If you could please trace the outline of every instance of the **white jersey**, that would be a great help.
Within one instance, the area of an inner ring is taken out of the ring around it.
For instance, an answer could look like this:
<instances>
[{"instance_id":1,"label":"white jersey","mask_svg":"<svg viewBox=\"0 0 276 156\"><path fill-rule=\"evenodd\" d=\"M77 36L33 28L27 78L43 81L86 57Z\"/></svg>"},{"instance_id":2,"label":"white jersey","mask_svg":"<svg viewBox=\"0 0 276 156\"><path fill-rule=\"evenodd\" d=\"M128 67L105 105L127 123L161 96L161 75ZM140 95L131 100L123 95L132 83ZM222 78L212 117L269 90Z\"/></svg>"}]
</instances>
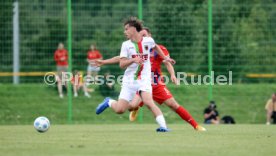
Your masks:
<instances>
[{"instance_id":1,"label":"white jersey","mask_svg":"<svg viewBox=\"0 0 276 156\"><path fill-rule=\"evenodd\" d=\"M155 48L155 43L153 39L150 37L143 37L141 41L137 43L130 40L128 40L122 43L121 51L120 54L120 58L127 57L125 58L130 58L141 57L144 61L142 65L136 64L138 63L133 63L127 67L124 74L123 81L123 85L128 83L132 83L136 80L141 80L141 82L151 83L151 70L150 55L150 51L154 46Z\"/></svg>"}]
</instances>

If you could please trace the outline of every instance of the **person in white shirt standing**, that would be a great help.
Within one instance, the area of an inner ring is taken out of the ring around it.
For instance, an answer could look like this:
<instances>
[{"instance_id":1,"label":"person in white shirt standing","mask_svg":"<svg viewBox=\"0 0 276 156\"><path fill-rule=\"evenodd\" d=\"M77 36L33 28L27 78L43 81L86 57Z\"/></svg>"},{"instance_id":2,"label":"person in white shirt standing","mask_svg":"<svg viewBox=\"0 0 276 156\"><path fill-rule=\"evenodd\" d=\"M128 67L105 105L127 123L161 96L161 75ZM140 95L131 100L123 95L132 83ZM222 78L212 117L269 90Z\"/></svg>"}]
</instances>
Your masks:
<instances>
[{"instance_id":1,"label":"person in white shirt standing","mask_svg":"<svg viewBox=\"0 0 276 156\"><path fill-rule=\"evenodd\" d=\"M150 53L150 49L156 50L160 56L164 58L164 60L173 64L176 62L170 58L165 56L160 48L155 44L154 40L150 37L142 37L139 33L142 29L142 23L135 17L130 17L124 24L124 35L130 40L124 41L121 48L120 57L120 68L126 68L123 79L122 86L118 102L110 98L105 98L103 102L99 104L96 110L96 114L101 114L106 108L110 107L118 114L123 114L126 110L137 107L137 105L130 105L130 101L132 101L132 104L138 104L134 101L141 99L139 98L141 97L144 104L147 105L154 115L156 120L160 127L155 130L158 132L168 132L169 130L166 125L164 117L160 109L154 104L151 93L152 89L151 84L151 72Z\"/></svg>"}]
</instances>

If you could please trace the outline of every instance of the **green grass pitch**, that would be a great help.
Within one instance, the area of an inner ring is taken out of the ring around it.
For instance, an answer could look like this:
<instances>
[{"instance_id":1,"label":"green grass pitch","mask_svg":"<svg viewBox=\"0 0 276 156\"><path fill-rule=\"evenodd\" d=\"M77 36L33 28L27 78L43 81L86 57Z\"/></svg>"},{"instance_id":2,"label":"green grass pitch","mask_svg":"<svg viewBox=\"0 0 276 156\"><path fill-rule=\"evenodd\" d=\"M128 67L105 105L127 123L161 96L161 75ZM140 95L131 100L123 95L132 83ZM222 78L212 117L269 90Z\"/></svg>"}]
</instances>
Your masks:
<instances>
[{"instance_id":1,"label":"green grass pitch","mask_svg":"<svg viewBox=\"0 0 276 156\"><path fill-rule=\"evenodd\" d=\"M82 156L86 155L93 156L105 156L109 155L128 156L181 156L198 156L202 155L206 156L210 155L227 156L262 156L275 155L276 151L275 145L276 135L276 126L256 125L234 125L205 126L209 131L201 133L194 131L190 126L181 124L173 124L169 125L172 131L168 133L156 133L154 129L158 126L154 124L96 124L92 125L52 125L47 133L38 133L31 125L19 126L0 126L0 151L1 155L10 156L42 156L46 155L53 156L75 156L77 155Z\"/></svg>"},{"instance_id":2,"label":"green grass pitch","mask_svg":"<svg viewBox=\"0 0 276 156\"><path fill-rule=\"evenodd\" d=\"M63 99L59 99L57 91L54 87L41 84L24 84L20 85L4 84L0 84L0 125L11 125L30 124L37 116L46 116L55 124L67 124L68 100L67 96ZM229 115L233 116L238 124L266 124L265 111L264 107L267 100L276 89L276 84L252 84L248 85L244 84L237 84L232 86L214 86L214 99L217 104L220 116ZM109 109L99 116L95 115L95 110L98 104L101 103L104 97L100 95L97 86L93 86L97 90L91 94L91 98L89 99L83 96L82 91L79 98L73 98L73 124L94 124L96 123L115 124L129 123L128 118L128 112L122 115L115 114ZM208 104L208 86L182 86L168 85L169 88L177 101L188 110L199 123L203 122L203 110ZM162 104L160 107L164 114L168 124L177 123L183 124L183 120L175 113ZM144 123L155 123L151 113L148 109L144 108ZM121 87L117 86L118 91Z\"/></svg>"}]
</instances>

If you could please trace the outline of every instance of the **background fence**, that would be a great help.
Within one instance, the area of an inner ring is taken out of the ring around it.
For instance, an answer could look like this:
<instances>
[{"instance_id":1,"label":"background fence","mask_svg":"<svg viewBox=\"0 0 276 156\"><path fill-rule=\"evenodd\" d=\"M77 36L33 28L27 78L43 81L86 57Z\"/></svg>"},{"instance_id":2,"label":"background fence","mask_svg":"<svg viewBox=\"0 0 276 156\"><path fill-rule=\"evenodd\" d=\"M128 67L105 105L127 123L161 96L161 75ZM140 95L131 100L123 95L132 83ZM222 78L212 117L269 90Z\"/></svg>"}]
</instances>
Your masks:
<instances>
[{"instance_id":1,"label":"background fence","mask_svg":"<svg viewBox=\"0 0 276 156\"><path fill-rule=\"evenodd\" d=\"M213 50L213 69L216 74L228 74L228 71L233 71L234 82L275 82L275 77L276 63L275 59L276 51L276 32L275 28L276 24L275 0L246 0L242 1L234 0L213 0L213 22L212 26ZM176 70L199 74L208 74L208 4L206 0L196 0L184 1L178 0L168 1L164 0L156 1L147 1L143 0L143 17L144 25L150 28L157 43L165 45L170 52L172 57L177 60ZM122 21L127 17L131 15L138 16L138 5L137 1L118 0L98 0L92 1L81 0L77 1L72 1L72 32L73 30L72 51L73 69L86 70L86 55L91 43L96 43L104 58L108 58L119 54L121 43L124 39L122 25ZM42 72L55 70L55 63L53 59L53 54L59 42L64 42L67 48L67 17L66 0L42 0L30 1L26 0L24 1L19 1L20 72ZM12 52L13 34L13 1L2 1L1 4L0 39L1 43L0 50L0 70L2 73L0 80L3 84L12 82L12 76L3 76L3 72L13 72L13 56ZM31 77L23 75L20 79L20 83L31 82L41 82L41 77ZM119 72L119 68L114 66L107 70Z\"/></svg>"}]
</instances>

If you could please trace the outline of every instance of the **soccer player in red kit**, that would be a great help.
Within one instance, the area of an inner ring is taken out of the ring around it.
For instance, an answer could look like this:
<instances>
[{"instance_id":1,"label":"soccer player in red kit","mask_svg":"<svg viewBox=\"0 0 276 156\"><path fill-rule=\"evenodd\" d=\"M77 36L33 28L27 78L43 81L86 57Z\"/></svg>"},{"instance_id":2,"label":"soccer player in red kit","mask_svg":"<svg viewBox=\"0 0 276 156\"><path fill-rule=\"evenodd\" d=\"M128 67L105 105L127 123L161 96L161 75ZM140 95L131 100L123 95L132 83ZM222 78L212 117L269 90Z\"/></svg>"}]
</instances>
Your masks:
<instances>
[{"instance_id":1,"label":"soccer player in red kit","mask_svg":"<svg viewBox=\"0 0 276 156\"><path fill-rule=\"evenodd\" d=\"M152 91L153 100L160 104L164 103L174 111L184 120L190 124L195 130L200 131L206 131L206 129L197 123L194 119L189 113L183 106L179 105L164 83L162 76L161 66L163 62L163 60L155 51L151 51L150 62L151 60L151 71L153 76ZM171 79L173 83L178 84L177 78L175 77L175 73L173 67L170 63L164 62L171 76ZM129 117L130 121L134 121L137 117L139 108L138 109L131 111ZM151 36L150 30L147 28L145 28L139 33L143 36ZM168 51L164 46L160 45L159 46L163 52L166 56L170 56ZM141 102L140 106L144 105Z\"/></svg>"},{"instance_id":2,"label":"soccer player in red kit","mask_svg":"<svg viewBox=\"0 0 276 156\"><path fill-rule=\"evenodd\" d=\"M62 87L62 72L67 72L68 70L68 53L66 49L64 49L64 47L63 43L59 43L58 48L55 52L54 55L54 60L56 61L57 71L57 76L56 76L58 84L58 90L60 98L63 98Z\"/></svg>"}]
</instances>

